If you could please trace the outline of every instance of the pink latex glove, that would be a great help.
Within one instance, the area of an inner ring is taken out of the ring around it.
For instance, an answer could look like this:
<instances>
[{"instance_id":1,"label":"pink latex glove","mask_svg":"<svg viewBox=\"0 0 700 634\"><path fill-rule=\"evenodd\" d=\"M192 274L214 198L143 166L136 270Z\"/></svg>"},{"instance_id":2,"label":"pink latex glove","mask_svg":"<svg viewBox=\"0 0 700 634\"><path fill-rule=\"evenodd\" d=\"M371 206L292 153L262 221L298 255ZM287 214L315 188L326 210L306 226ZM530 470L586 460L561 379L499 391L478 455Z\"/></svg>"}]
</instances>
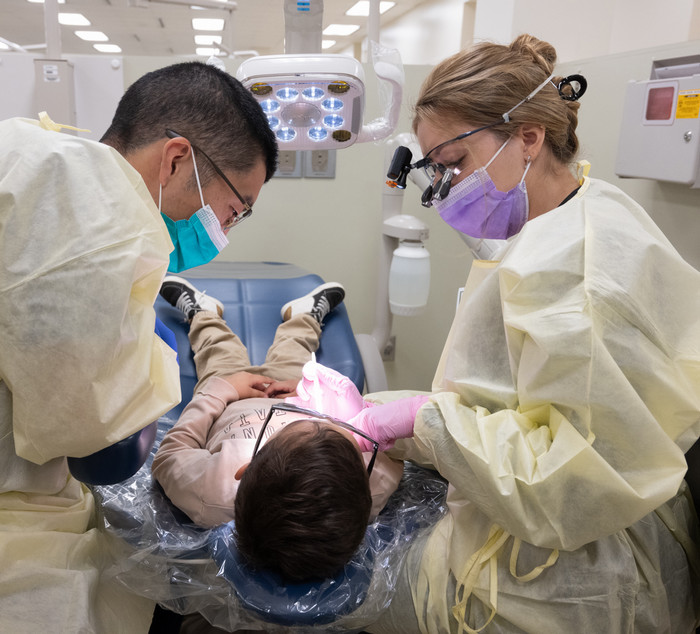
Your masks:
<instances>
[{"instance_id":1,"label":"pink latex glove","mask_svg":"<svg viewBox=\"0 0 700 634\"><path fill-rule=\"evenodd\" d=\"M302 378L296 388L297 396L285 398L285 402L301 407L314 410L346 422L370 404L365 403L358 389L350 379L330 368L324 366L316 362L315 357L304 365L302 372Z\"/></svg>"},{"instance_id":2,"label":"pink latex glove","mask_svg":"<svg viewBox=\"0 0 700 634\"><path fill-rule=\"evenodd\" d=\"M347 422L365 433L378 442L380 451L384 451L392 448L396 439L412 437L416 415L421 406L429 400L429 395L420 395L414 397L406 398L364 409ZM372 451L372 444L362 437L354 435L362 451Z\"/></svg>"}]
</instances>

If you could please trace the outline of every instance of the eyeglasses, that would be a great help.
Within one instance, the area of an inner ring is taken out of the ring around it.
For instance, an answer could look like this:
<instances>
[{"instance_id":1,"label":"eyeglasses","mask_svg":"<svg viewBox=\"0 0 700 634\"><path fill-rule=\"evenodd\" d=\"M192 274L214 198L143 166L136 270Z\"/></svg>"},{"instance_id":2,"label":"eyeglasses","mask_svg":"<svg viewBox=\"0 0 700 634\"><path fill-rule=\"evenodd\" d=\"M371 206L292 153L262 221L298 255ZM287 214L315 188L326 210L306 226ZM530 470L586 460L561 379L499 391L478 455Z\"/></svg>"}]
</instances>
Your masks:
<instances>
[{"instance_id":1,"label":"eyeglasses","mask_svg":"<svg viewBox=\"0 0 700 634\"><path fill-rule=\"evenodd\" d=\"M443 200L448 195L451 188L451 184L453 177L461 171L455 167L448 167L441 163L434 162L431 158L431 154L448 145L471 136L479 132L503 123L503 121L498 121L461 134L438 145L433 148L427 153L425 157L416 162L413 167L422 168L430 180L430 184L423 192L421 198L422 205L426 207L432 207L432 200Z\"/></svg>"},{"instance_id":2,"label":"eyeglasses","mask_svg":"<svg viewBox=\"0 0 700 634\"><path fill-rule=\"evenodd\" d=\"M252 215L253 211L252 206L246 202L238 191L225 175L223 172L203 150L190 141L191 146L197 151L201 153L209 162L217 173L236 196L243 205L243 211L239 213L234 209L234 217L222 228L229 229ZM170 138L178 138L176 137L187 138L173 130L166 129L166 135Z\"/></svg>"},{"instance_id":3,"label":"eyeglasses","mask_svg":"<svg viewBox=\"0 0 700 634\"><path fill-rule=\"evenodd\" d=\"M351 432L369 441L373 447L373 453L367 467L368 475L371 475L379 447L379 443L363 432L348 423L310 409L301 408L288 403L279 403L272 406L264 422L257 439L253 452L252 459L256 455L263 439L265 435L265 431L272 418L275 411L298 413L312 419L319 419L330 422Z\"/></svg>"},{"instance_id":4,"label":"eyeglasses","mask_svg":"<svg viewBox=\"0 0 700 634\"><path fill-rule=\"evenodd\" d=\"M479 132L503 123L503 121L498 121L461 134L438 145L433 148L426 154L424 158L416 162L415 167L422 168L428 177L433 181L439 176L442 178L449 168L442 164L433 162L430 157L434 152L447 145L466 138Z\"/></svg>"}]
</instances>

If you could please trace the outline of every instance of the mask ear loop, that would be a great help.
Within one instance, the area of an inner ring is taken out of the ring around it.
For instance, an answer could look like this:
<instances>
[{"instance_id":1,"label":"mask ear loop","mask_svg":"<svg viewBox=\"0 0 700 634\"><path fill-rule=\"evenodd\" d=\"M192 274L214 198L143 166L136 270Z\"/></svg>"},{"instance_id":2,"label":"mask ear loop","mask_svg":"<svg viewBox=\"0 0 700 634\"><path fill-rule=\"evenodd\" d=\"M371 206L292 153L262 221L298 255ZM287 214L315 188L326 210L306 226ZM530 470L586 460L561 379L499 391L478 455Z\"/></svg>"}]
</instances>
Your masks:
<instances>
[{"instance_id":1,"label":"mask ear loop","mask_svg":"<svg viewBox=\"0 0 700 634\"><path fill-rule=\"evenodd\" d=\"M520 183L520 185L522 185L529 170L532 164L531 156L528 156L526 165L523 176L522 177Z\"/></svg>"},{"instance_id":2,"label":"mask ear loop","mask_svg":"<svg viewBox=\"0 0 700 634\"><path fill-rule=\"evenodd\" d=\"M161 213L162 192L162 184L159 183L159 190L158 209L159 213Z\"/></svg>"},{"instance_id":3,"label":"mask ear loop","mask_svg":"<svg viewBox=\"0 0 700 634\"><path fill-rule=\"evenodd\" d=\"M498 150L487 163L484 167L484 169L487 169L504 149L511 139L513 137L509 137L502 145Z\"/></svg>"},{"instance_id":4,"label":"mask ear loop","mask_svg":"<svg viewBox=\"0 0 700 634\"><path fill-rule=\"evenodd\" d=\"M520 106L524 103L528 102L553 79L554 75L552 73L549 77L538 86L528 95L509 110L501 116L506 124L510 122L510 114Z\"/></svg>"},{"instance_id":5,"label":"mask ear loop","mask_svg":"<svg viewBox=\"0 0 700 634\"><path fill-rule=\"evenodd\" d=\"M202 207L205 207L200 181L197 168L196 163L194 148L191 147L192 157L195 173L196 180L199 192Z\"/></svg>"}]
</instances>

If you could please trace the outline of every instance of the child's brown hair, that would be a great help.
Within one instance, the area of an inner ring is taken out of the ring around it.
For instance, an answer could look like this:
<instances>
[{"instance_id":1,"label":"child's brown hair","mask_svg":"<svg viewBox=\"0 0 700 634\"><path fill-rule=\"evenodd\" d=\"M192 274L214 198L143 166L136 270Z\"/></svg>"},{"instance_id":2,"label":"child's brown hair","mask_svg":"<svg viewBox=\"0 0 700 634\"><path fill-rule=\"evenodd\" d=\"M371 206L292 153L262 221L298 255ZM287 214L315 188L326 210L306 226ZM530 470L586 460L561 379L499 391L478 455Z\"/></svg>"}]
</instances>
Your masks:
<instances>
[{"instance_id":1,"label":"child's brown hair","mask_svg":"<svg viewBox=\"0 0 700 634\"><path fill-rule=\"evenodd\" d=\"M236 543L240 553L253 567L277 571L291 581L303 581L335 575L352 556L363 540L372 505L368 474L360 453L349 439L327 423L309 420L289 424L310 423L310 429L269 439L255 456L241 478L234 505Z\"/></svg>"}]
</instances>

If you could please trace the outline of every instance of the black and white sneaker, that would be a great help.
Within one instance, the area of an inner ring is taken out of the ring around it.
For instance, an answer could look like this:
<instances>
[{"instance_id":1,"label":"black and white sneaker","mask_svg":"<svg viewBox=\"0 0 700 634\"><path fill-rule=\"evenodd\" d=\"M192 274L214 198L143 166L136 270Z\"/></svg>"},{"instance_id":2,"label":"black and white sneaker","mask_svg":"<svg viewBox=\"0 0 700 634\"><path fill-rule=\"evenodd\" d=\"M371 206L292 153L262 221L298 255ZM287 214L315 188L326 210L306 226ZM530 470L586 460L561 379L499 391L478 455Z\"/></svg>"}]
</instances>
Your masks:
<instances>
[{"instance_id":1,"label":"black and white sneaker","mask_svg":"<svg viewBox=\"0 0 700 634\"><path fill-rule=\"evenodd\" d=\"M187 321L191 321L196 313L203 310L214 312L223 318L224 306L220 301L198 290L189 282L183 278L175 276L168 276L163 279L160 291L160 295L169 303L183 313Z\"/></svg>"},{"instance_id":2,"label":"black and white sneaker","mask_svg":"<svg viewBox=\"0 0 700 634\"><path fill-rule=\"evenodd\" d=\"M282 321L287 321L297 315L306 313L310 314L321 324L327 315L342 302L345 296L345 289L341 284L334 282L330 282L318 286L305 296L292 300L284 305L281 310Z\"/></svg>"}]
</instances>

